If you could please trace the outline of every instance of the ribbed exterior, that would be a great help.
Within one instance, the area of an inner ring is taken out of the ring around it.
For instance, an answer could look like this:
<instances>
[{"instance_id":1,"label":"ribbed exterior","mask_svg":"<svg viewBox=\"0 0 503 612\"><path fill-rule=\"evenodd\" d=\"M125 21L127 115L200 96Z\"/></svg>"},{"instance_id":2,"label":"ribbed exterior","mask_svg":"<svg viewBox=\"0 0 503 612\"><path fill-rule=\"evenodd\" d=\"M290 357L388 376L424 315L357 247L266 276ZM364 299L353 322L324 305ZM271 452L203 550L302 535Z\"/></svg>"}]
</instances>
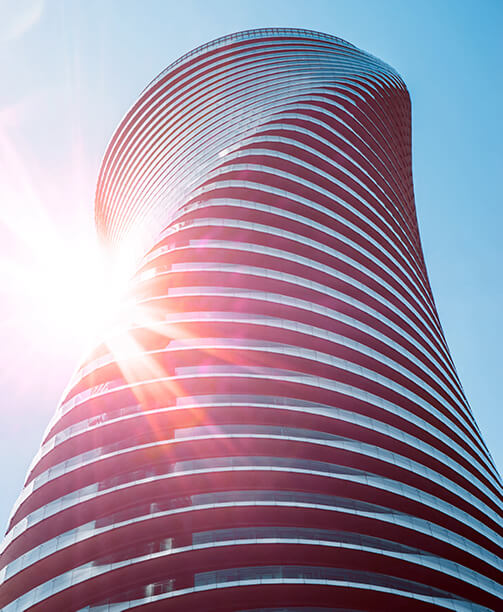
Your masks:
<instances>
[{"instance_id":1,"label":"ribbed exterior","mask_svg":"<svg viewBox=\"0 0 503 612\"><path fill-rule=\"evenodd\" d=\"M96 216L99 233L116 254L142 256L131 287L132 318L84 361L45 434L13 512L1 553L0 602L3 610L203 610L214 611L333 610L500 610L502 603L502 485L461 388L441 328L426 274L416 221L411 173L409 96L401 79L388 65L335 37L302 30L268 29L234 34L208 44L179 59L149 85L118 127L104 158L97 188Z\"/></svg>"}]
</instances>

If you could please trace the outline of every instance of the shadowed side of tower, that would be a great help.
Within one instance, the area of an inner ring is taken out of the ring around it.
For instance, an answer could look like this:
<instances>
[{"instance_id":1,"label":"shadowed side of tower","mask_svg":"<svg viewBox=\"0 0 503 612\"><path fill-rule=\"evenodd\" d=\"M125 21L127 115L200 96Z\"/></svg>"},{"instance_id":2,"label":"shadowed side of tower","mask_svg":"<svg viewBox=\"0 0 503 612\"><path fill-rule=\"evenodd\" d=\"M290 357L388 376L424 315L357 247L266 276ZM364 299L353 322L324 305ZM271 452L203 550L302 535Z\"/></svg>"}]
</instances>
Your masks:
<instances>
[{"instance_id":1,"label":"shadowed side of tower","mask_svg":"<svg viewBox=\"0 0 503 612\"><path fill-rule=\"evenodd\" d=\"M99 233L116 257L136 260L126 319L81 365L50 424L13 510L0 557L0 605L6 610L208 610L223 611L293 610L495 610L501 607L502 485L462 390L440 326L423 259L416 220L410 160L410 101L402 80L389 66L337 37L302 30L270 29L239 33L214 41L180 58L150 84L120 124L105 154L97 187L96 218Z\"/></svg>"}]
</instances>

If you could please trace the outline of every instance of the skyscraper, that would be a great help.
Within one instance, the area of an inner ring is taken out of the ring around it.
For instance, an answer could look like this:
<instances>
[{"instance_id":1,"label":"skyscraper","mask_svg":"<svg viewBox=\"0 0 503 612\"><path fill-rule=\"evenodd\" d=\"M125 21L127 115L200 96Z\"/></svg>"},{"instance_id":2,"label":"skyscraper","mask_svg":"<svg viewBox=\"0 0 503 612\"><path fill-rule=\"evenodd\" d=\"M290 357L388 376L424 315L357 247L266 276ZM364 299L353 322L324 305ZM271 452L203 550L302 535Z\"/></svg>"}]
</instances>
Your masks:
<instances>
[{"instance_id":1,"label":"skyscraper","mask_svg":"<svg viewBox=\"0 0 503 612\"><path fill-rule=\"evenodd\" d=\"M502 485L462 390L442 332L425 269L417 227L411 173L409 96L401 79L391 67L337 37L302 30L268 29L234 34L200 47L173 63L149 85L122 121L105 154L97 187L96 216L98 231L115 257L137 261L126 319L81 365L49 425L13 511L1 552L0 605L5 610L268 610L496 610L502 607Z\"/></svg>"}]
</instances>

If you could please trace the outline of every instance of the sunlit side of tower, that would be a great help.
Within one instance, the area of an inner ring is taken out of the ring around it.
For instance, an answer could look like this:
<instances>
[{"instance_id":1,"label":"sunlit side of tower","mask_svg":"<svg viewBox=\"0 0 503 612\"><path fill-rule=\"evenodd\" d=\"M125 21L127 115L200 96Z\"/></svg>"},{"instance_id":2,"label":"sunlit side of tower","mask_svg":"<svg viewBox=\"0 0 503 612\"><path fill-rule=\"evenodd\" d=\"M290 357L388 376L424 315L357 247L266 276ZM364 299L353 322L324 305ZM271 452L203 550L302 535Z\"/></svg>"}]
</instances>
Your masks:
<instances>
[{"instance_id":1,"label":"sunlit side of tower","mask_svg":"<svg viewBox=\"0 0 503 612\"><path fill-rule=\"evenodd\" d=\"M314 611L329 610L502 610L502 484L466 401L440 326L421 251L412 187L409 95L400 77L386 64L336 37L303 30L267 29L229 35L190 52L171 65L148 86L117 129L105 154L97 187L96 220L99 233L115 257L137 262L123 321L81 365L49 425L11 516L0 557L0 608L7 611L100 610Z\"/></svg>"}]
</instances>

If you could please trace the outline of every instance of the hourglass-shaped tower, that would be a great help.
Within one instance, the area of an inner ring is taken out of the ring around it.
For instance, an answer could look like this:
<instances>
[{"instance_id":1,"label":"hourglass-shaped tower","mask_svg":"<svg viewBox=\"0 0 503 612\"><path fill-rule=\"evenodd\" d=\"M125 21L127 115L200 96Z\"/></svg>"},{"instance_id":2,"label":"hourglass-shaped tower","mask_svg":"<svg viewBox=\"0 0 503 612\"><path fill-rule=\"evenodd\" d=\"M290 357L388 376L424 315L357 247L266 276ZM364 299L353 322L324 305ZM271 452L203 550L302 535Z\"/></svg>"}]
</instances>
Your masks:
<instances>
[{"instance_id":1,"label":"hourglass-shaped tower","mask_svg":"<svg viewBox=\"0 0 503 612\"><path fill-rule=\"evenodd\" d=\"M103 160L96 194L96 221L100 235L115 257L134 259L137 270L130 287L130 317L84 361L51 421L12 513L1 554L0 606L4 610L63 611L176 610L222 611L425 610L502 610L502 485L464 395L443 335L427 276L418 233L411 173L410 100L404 83L391 67L339 38L305 30L263 29L230 35L193 50L168 67L146 88L115 132Z\"/></svg>"}]
</instances>

